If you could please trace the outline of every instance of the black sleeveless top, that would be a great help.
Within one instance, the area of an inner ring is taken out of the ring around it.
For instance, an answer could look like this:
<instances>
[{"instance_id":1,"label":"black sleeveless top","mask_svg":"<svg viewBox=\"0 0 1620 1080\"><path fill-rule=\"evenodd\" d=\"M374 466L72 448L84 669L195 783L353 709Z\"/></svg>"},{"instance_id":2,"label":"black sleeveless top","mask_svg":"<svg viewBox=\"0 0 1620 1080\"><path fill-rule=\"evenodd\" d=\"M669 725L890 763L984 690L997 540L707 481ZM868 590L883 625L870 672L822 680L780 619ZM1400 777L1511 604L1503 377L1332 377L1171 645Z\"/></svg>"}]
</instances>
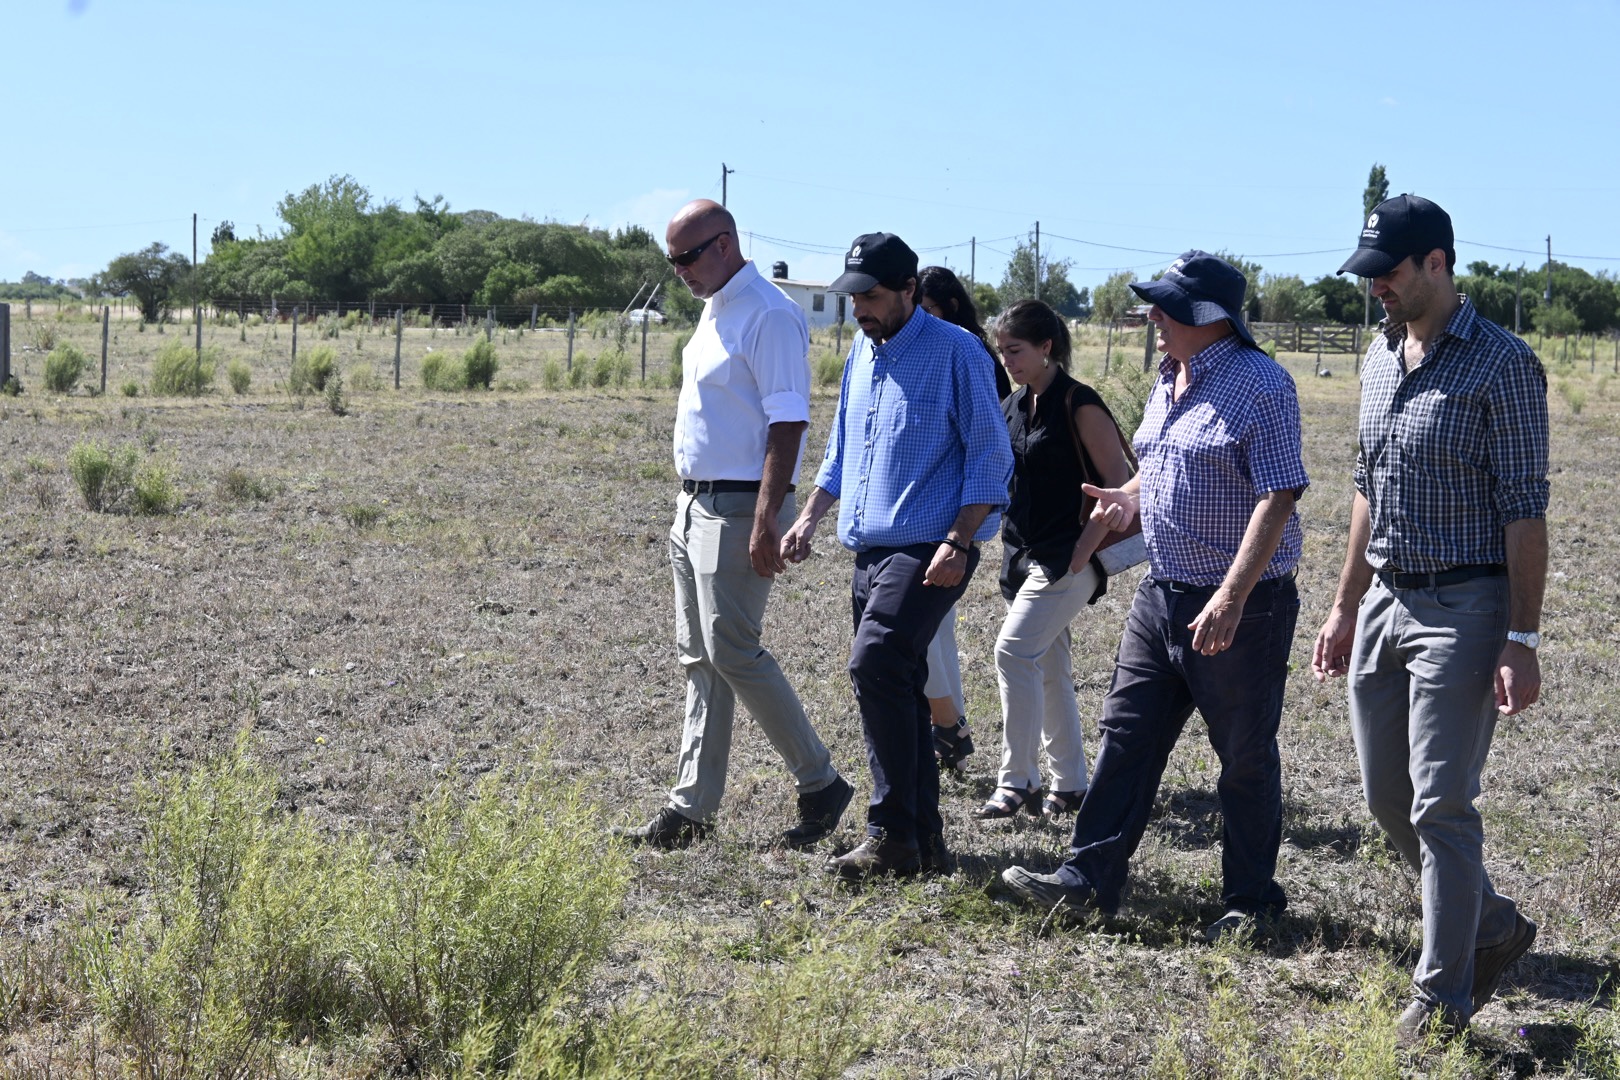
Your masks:
<instances>
[{"instance_id":1,"label":"black sleeveless top","mask_svg":"<svg viewBox=\"0 0 1620 1080\"><path fill-rule=\"evenodd\" d=\"M1033 417L1028 414L1029 387L1020 387L1002 402L1014 456L1014 467L1009 489L1009 505L1003 519L1003 544L1042 566L1053 579L1066 572L1091 504L1080 488L1085 478L1099 475L1082 442L1077 449L1064 411L1070 388L1074 388L1073 409L1093 404L1107 412L1106 404L1093 388L1072 378L1066 371L1059 370L1044 393L1039 396ZM1083 474L1079 458L1084 458L1086 470Z\"/></svg>"}]
</instances>

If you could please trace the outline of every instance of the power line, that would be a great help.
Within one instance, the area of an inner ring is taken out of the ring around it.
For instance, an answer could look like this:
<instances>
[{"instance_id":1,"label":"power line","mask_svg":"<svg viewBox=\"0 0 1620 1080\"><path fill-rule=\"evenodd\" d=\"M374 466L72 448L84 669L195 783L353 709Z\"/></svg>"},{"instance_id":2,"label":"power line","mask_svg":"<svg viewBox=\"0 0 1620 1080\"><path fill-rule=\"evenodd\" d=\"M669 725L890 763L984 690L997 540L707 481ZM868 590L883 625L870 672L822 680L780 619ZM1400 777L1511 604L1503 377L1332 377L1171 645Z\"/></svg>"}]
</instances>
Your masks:
<instances>
[{"instance_id":1,"label":"power line","mask_svg":"<svg viewBox=\"0 0 1620 1080\"><path fill-rule=\"evenodd\" d=\"M1541 256L1544 252L1539 249L1523 249L1494 245L1459 239L1456 243L1493 250L1500 251ZM1620 262L1620 256L1587 255L1567 254L1561 253L1565 259L1576 259L1598 261L1613 261Z\"/></svg>"},{"instance_id":2,"label":"power line","mask_svg":"<svg viewBox=\"0 0 1620 1080\"><path fill-rule=\"evenodd\" d=\"M0 227L0 232L11 233L26 233L64 231L77 231L126 228L153 225L183 223L190 219L181 218L177 219L161 219L135 222L87 225L37 226L17 229Z\"/></svg>"}]
</instances>

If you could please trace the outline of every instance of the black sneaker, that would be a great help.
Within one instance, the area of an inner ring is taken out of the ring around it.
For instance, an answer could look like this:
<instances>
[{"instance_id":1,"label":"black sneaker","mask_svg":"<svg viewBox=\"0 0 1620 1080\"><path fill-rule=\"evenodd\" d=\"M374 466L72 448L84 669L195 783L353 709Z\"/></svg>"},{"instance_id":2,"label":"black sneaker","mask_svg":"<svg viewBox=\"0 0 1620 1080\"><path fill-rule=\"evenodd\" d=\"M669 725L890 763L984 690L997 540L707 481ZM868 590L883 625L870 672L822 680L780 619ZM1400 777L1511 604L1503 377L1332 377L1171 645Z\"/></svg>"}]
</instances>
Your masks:
<instances>
[{"instance_id":1,"label":"black sneaker","mask_svg":"<svg viewBox=\"0 0 1620 1080\"><path fill-rule=\"evenodd\" d=\"M950 728L932 724L934 745L940 768L961 770L963 760L974 752L975 747L965 717L958 717L956 724Z\"/></svg>"},{"instance_id":2,"label":"black sneaker","mask_svg":"<svg viewBox=\"0 0 1620 1080\"><path fill-rule=\"evenodd\" d=\"M819 791L797 796L799 823L784 833L784 839L789 846L800 848L811 846L830 835L836 830L842 815L852 800L855 789L840 776L835 776L833 782Z\"/></svg>"},{"instance_id":3,"label":"black sneaker","mask_svg":"<svg viewBox=\"0 0 1620 1080\"><path fill-rule=\"evenodd\" d=\"M921 861L918 848L880 835L869 835L861 845L843 856L829 860L825 866L826 870L847 881L858 881L881 876L905 877L917 874L921 869Z\"/></svg>"},{"instance_id":4,"label":"black sneaker","mask_svg":"<svg viewBox=\"0 0 1620 1080\"><path fill-rule=\"evenodd\" d=\"M956 867L955 860L948 849L942 834L937 834L930 836L922 837L919 842L921 866L922 873L948 877L955 872Z\"/></svg>"},{"instance_id":5,"label":"black sneaker","mask_svg":"<svg viewBox=\"0 0 1620 1080\"><path fill-rule=\"evenodd\" d=\"M1474 950L1475 969L1471 995L1473 1011L1477 1012L1489 1002L1498 989L1507 968L1530 949L1537 936L1537 924L1516 912L1514 930L1506 940L1496 945Z\"/></svg>"},{"instance_id":6,"label":"black sneaker","mask_svg":"<svg viewBox=\"0 0 1620 1080\"><path fill-rule=\"evenodd\" d=\"M688 818L673 806L666 806L648 823L639 827L614 827L611 831L613 835L634 843L667 850L687 847L693 842L707 837L712 830L711 826Z\"/></svg>"}]
</instances>

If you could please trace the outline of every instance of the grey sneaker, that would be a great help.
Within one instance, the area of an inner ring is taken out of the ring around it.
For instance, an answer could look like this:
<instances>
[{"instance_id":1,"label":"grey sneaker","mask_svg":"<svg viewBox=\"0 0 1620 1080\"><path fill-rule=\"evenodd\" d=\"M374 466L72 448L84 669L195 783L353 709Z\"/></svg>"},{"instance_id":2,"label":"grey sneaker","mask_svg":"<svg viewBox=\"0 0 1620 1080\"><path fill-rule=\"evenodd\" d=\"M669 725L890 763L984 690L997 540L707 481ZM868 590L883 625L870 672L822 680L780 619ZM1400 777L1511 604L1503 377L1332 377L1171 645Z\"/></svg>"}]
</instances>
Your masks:
<instances>
[{"instance_id":1,"label":"grey sneaker","mask_svg":"<svg viewBox=\"0 0 1620 1080\"><path fill-rule=\"evenodd\" d=\"M1020 866L1012 866L1003 871L1001 877L1005 886L1022 901L1047 911L1060 910L1066 913L1084 915L1099 909L1092 890L1067 885L1055 875L1034 873Z\"/></svg>"},{"instance_id":2,"label":"grey sneaker","mask_svg":"<svg viewBox=\"0 0 1620 1080\"><path fill-rule=\"evenodd\" d=\"M1440 1043L1445 1043L1461 1035L1468 1027L1467 1021L1449 1007L1419 998L1411 1002L1396 1021L1396 1043L1401 1049L1412 1050L1422 1047L1431 1037Z\"/></svg>"},{"instance_id":3,"label":"grey sneaker","mask_svg":"<svg viewBox=\"0 0 1620 1080\"><path fill-rule=\"evenodd\" d=\"M664 849L686 848L693 842L707 837L712 830L710 826L687 817L673 806L666 806L648 823L639 827L616 827L611 830L613 835L637 844Z\"/></svg>"},{"instance_id":4,"label":"grey sneaker","mask_svg":"<svg viewBox=\"0 0 1620 1080\"><path fill-rule=\"evenodd\" d=\"M798 795L799 824L783 833L787 845L797 848L809 847L830 835L835 831L843 814L852 800L854 788L840 776L835 776L833 782L821 791Z\"/></svg>"},{"instance_id":5,"label":"grey sneaker","mask_svg":"<svg viewBox=\"0 0 1620 1080\"><path fill-rule=\"evenodd\" d=\"M919 849L914 845L908 846L881 833L877 835L869 835L861 845L841 857L832 858L825 865L826 870L847 881L858 881L881 876L907 877L917 874L922 867Z\"/></svg>"},{"instance_id":6,"label":"grey sneaker","mask_svg":"<svg viewBox=\"0 0 1620 1080\"><path fill-rule=\"evenodd\" d=\"M1251 940L1256 936L1258 929L1257 921L1251 913L1238 909L1230 909L1206 928L1203 935L1206 942L1213 945L1230 938L1237 939L1247 938Z\"/></svg>"},{"instance_id":7,"label":"grey sneaker","mask_svg":"<svg viewBox=\"0 0 1620 1080\"><path fill-rule=\"evenodd\" d=\"M1537 935L1537 925L1516 912L1514 931L1507 939L1496 945L1476 949L1474 956L1475 969L1471 995L1473 1011L1477 1012L1490 1001L1497 991L1507 968L1529 950Z\"/></svg>"}]
</instances>

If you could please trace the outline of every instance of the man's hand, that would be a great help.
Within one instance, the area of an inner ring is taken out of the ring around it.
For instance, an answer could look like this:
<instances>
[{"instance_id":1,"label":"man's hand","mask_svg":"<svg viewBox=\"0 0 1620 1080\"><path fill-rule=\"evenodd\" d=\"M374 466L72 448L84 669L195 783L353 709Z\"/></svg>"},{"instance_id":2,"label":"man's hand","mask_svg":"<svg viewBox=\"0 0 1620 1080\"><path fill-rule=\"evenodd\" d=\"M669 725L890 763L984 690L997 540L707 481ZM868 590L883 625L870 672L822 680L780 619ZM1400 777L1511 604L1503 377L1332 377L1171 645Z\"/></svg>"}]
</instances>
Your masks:
<instances>
[{"instance_id":1,"label":"man's hand","mask_svg":"<svg viewBox=\"0 0 1620 1080\"><path fill-rule=\"evenodd\" d=\"M1129 491L1118 488L1100 488L1085 482L1081 490L1097 500L1091 514L1091 519L1101 521L1112 531L1123 531L1129 527L1137 514L1137 500Z\"/></svg>"},{"instance_id":2,"label":"man's hand","mask_svg":"<svg viewBox=\"0 0 1620 1080\"><path fill-rule=\"evenodd\" d=\"M1214 655L1232 646L1243 611L1243 603L1223 585L1216 590L1204 608L1188 628L1193 631L1192 648L1205 655Z\"/></svg>"},{"instance_id":3,"label":"man's hand","mask_svg":"<svg viewBox=\"0 0 1620 1080\"><path fill-rule=\"evenodd\" d=\"M780 556L788 562L797 564L805 560L811 553L811 542L815 532L817 523L802 513L782 537L779 546Z\"/></svg>"},{"instance_id":4,"label":"man's hand","mask_svg":"<svg viewBox=\"0 0 1620 1080\"><path fill-rule=\"evenodd\" d=\"M1537 651L1515 642L1506 642L1499 656L1494 681L1495 699L1499 714L1510 717L1538 701L1541 680Z\"/></svg>"},{"instance_id":5,"label":"man's hand","mask_svg":"<svg viewBox=\"0 0 1620 1080\"><path fill-rule=\"evenodd\" d=\"M749 546L750 560L754 570L761 577L770 578L787 569L781 549L782 542L775 517L755 515Z\"/></svg>"},{"instance_id":6,"label":"man's hand","mask_svg":"<svg viewBox=\"0 0 1620 1080\"><path fill-rule=\"evenodd\" d=\"M952 587L961 582L968 565L968 555L943 542L938 547L925 573L924 584L933 586Z\"/></svg>"},{"instance_id":7,"label":"man's hand","mask_svg":"<svg viewBox=\"0 0 1620 1080\"><path fill-rule=\"evenodd\" d=\"M1320 630L1313 649L1312 669L1318 682L1324 682L1331 677L1338 677L1347 675L1356 621L1355 616L1344 612L1336 606Z\"/></svg>"}]
</instances>

